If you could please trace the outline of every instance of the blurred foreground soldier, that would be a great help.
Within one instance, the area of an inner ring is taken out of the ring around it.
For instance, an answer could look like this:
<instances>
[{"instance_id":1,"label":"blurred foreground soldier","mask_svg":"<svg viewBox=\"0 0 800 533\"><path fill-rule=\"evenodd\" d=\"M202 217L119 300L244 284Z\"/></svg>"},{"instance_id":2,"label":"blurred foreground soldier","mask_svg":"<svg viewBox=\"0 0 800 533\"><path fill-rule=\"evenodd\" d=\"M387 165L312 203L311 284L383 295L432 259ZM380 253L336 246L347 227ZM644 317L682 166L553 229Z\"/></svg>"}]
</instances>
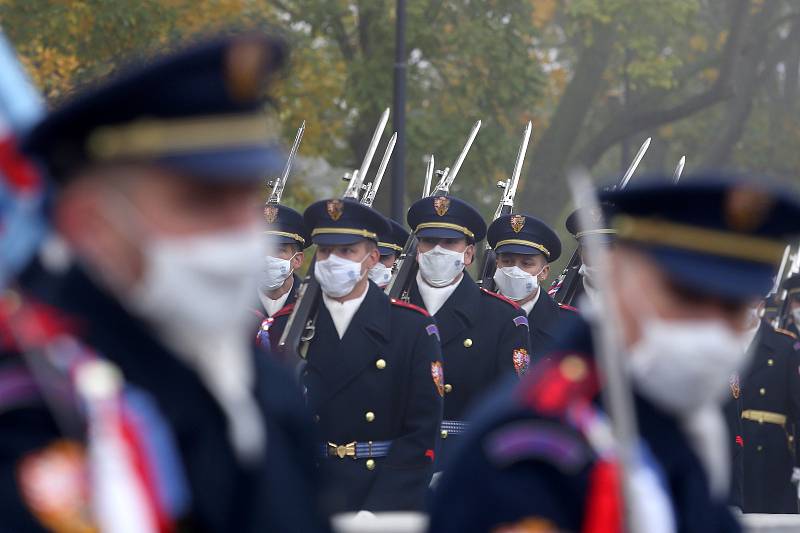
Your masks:
<instances>
[{"instance_id":1,"label":"blurred foreground soldier","mask_svg":"<svg viewBox=\"0 0 800 533\"><path fill-rule=\"evenodd\" d=\"M263 346L269 345L272 354L278 356L277 344L294 307L301 281L295 272L302 266L305 258L304 251L311 243L311 238L308 234L301 213L282 205L268 205L264 211L266 221L268 225L265 234L269 242L267 254L262 263L258 294L263 310L260 314L264 317L257 335L257 342Z\"/></svg>"},{"instance_id":2,"label":"blurred foreground soldier","mask_svg":"<svg viewBox=\"0 0 800 533\"><path fill-rule=\"evenodd\" d=\"M586 260L583 250L587 240L592 239L593 242L603 246L610 246L614 242L616 230L609 227L598 227L584 228L581 223L581 212L590 208L583 207L575 210L568 217L565 224L567 231L574 236L578 244L578 252L581 265L579 269L580 281L575 295L572 300L576 306L581 306L582 294L591 299L596 297L597 290L593 283L593 277L596 277L595 270ZM607 218L603 218L603 214L588 212L589 219L595 222L604 221L606 226L610 225ZM601 207L606 210L610 210L611 206L607 204Z\"/></svg>"},{"instance_id":3,"label":"blurred foreground soldier","mask_svg":"<svg viewBox=\"0 0 800 533\"><path fill-rule=\"evenodd\" d=\"M795 454L794 432L800 419L800 356L793 346L797 338L791 333L775 329L757 316L761 306L754 308L743 340L752 355L747 367L730 377L730 400L726 406L730 437L733 447L732 503L747 513L798 513L797 489L792 483Z\"/></svg>"},{"instance_id":4,"label":"blurred foreground soldier","mask_svg":"<svg viewBox=\"0 0 800 533\"><path fill-rule=\"evenodd\" d=\"M278 170L284 161L263 110L266 84L284 62L285 50L281 43L256 34L219 39L157 61L82 94L53 113L34 129L22 147L47 167L58 188L53 204L54 235L19 279L25 304L11 294L3 302L5 343L0 381L18 384L2 396L1 529L8 531L90 531L95 523L107 531L310 531L324 527L315 510L312 428L304 422L301 396L277 367L253 353L249 309L255 298L258 262L263 259L259 193L263 175ZM124 381L121 396L110 395L120 376ZM86 402L78 405L74 388ZM90 360L95 371L83 371ZM22 349L10 348L9 337Z\"/></svg>"},{"instance_id":5,"label":"blurred foreground soldier","mask_svg":"<svg viewBox=\"0 0 800 533\"><path fill-rule=\"evenodd\" d=\"M499 293L517 303L527 314L530 331L530 354L532 358L545 355L545 351L553 341L560 319L572 309L567 306L556 304L542 287L550 272L550 263L557 260L561 254L561 243L554 231L542 221L534 217L521 214L501 216L488 227L487 241L497 255L494 279Z\"/></svg>"},{"instance_id":6,"label":"blurred foreground soldier","mask_svg":"<svg viewBox=\"0 0 800 533\"><path fill-rule=\"evenodd\" d=\"M315 320L315 333L308 350L302 381L322 439L319 450L321 465L325 474L324 505L332 513L355 511L418 511L423 509L426 490L432 474L436 436L442 413L443 377L437 328L424 309L389 299L366 275L379 260L377 236L390 230L385 218L371 208L349 200L332 199L318 202L305 209L304 218L317 248L314 274L322 292L322 301Z\"/></svg>"},{"instance_id":7,"label":"blurred foreground soldier","mask_svg":"<svg viewBox=\"0 0 800 533\"><path fill-rule=\"evenodd\" d=\"M640 467L631 477L633 501L625 502L644 518L644 531L725 532L740 530L726 506L729 487L726 428L720 405L729 387L729 377L746 362L742 342L748 303L768 291L784 249L783 237L800 232L800 204L781 193L711 175L694 177L674 186L670 180L633 184L623 191L604 193L600 197L615 202L616 210L610 221L619 238L609 257L610 295L618 310L620 332L634 391L639 438ZM623 526L614 442L599 397L598 382L589 327L577 315L573 327L557 342L550 359L539 362L513 391L501 391L481 408L457 457L444 474L434 504L431 531L621 531Z\"/></svg>"},{"instance_id":8,"label":"blurred foreground soldier","mask_svg":"<svg viewBox=\"0 0 800 533\"><path fill-rule=\"evenodd\" d=\"M486 225L478 212L466 202L451 196L432 196L417 201L408 209L407 220L419 240L416 259L420 269L409 291L410 302L423 307L435 318L439 331L445 365L445 405L441 433L440 460L444 460L455 439L465 428L464 416L468 406L499 379L515 373L523 375L530 363L528 322L525 312L515 303L503 296L479 288L464 269L474 261L476 244L486 235Z\"/></svg>"},{"instance_id":9,"label":"blurred foreground soldier","mask_svg":"<svg viewBox=\"0 0 800 533\"><path fill-rule=\"evenodd\" d=\"M380 255L380 261L373 267L369 271L369 279L373 281L379 288L384 289L391 282L393 268L404 247L406 241L408 240L409 234L402 225L390 218L386 218L391 227L390 232L378 236L378 248Z\"/></svg>"}]
</instances>

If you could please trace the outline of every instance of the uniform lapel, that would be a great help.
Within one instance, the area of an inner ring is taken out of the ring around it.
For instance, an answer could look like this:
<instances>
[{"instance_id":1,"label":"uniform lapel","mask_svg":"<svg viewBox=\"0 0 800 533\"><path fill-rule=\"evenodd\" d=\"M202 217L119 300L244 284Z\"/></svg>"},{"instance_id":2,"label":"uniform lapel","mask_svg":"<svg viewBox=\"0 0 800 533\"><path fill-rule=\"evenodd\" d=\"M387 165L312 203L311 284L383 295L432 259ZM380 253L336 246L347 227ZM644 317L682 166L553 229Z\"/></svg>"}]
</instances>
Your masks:
<instances>
[{"instance_id":1,"label":"uniform lapel","mask_svg":"<svg viewBox=\"0 0 800 533\"><path fill-rule=\"evenodd\" d=\"M460 337L463 332L477 324L480 310L480 289L465 271L464 275L458 286L441 308L434 316L440 333L442 346L446 345L452 340Z\"/></svg>"},{"instance_id":2,"label":"uniform lapel","mask_svg":"<svg viewBox=\"0 0 800 533\"><path fill-rule=\"evenodd\" d=\"M534 305L529 315L529 325L531 329L531 348L539 348L544 346L553 340L554 333L559 315L559 310L557 305L544 289L540 288L541 293L537 301Z\"/></svg>"},{"instance_id":3,"label":"uniform lapel","mask_svg":"<svg viewBox=\"0 0 800 533\"><path fill-rule=\"evenodd\" d=\"M370 281L367 295L354 316L338 346L318 346L315 352L316 357L309 359L309 364L317 368L325 381L328 399L335 395L355 378L368 366L376 360L378 355L383 355L388 347L390 335L389 314L389 299ZM329 312L323 303L320 309L320 319L327 321L326 328L333 330L322 337L338 338Z\"/></svg>"}]
</instances>

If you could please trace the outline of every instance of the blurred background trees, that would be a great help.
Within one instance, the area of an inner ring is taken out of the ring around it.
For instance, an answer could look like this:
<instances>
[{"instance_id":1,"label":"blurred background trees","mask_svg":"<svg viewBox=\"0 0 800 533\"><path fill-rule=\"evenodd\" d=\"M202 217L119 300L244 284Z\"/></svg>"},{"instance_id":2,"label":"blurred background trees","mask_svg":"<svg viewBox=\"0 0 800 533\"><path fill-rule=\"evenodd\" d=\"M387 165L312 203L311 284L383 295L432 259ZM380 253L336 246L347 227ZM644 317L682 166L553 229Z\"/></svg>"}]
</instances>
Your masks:
<instances>
[{"instance_id":1,"label":"blurred background trees","mask_svg":"<svg viewBox=\"0 0 800 533\"><path fill-rule=\"evenodd\" d=\"M800 1L780 0L408 0L407 206L421 191L426 154L434 153L439 169L453 162L474 120L481 119L484 125L452 191L476 203L489 216L499 196L493 184L511 171L522 128L528 119L535 123L517 206L559 227L570 207L564 177L566 169L579 162L599 176L617 176L647 135L654 139L641 170L671 172L682 154L687 156L687 173L703 167L725 167L793 178L800 165L798 100L800 57ZM391 104L395 0L0 0L0 24L15 44L31 74L51 102L57 102L82 85L112 72L126 56L147 56L184 39L234 25L279 27L294 44L291 72L279 89L279 104L288 144L301 120L308 121L297 176L290 183L288 203L301 207L313 198L342 191L341 171L358 166L381 109ZM378 196L377 206L388 213L388 184Z\"/></svg>"}]
</instances>

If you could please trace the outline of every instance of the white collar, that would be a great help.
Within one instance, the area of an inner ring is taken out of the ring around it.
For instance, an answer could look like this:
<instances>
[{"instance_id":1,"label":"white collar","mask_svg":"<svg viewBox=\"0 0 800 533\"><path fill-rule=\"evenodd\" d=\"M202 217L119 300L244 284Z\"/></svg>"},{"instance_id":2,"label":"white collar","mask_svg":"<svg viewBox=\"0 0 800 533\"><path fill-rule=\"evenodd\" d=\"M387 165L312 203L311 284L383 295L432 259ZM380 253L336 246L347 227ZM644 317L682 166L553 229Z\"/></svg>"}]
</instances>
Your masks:
<instances>
[{"instance_id":1,"label":"white collar","mask_svg":"<svg viewBox=\"0 0 800 533\"><path fill-rule=\"evenodd\" d=\"M367 286L362 295L356 298L340 302L330 297L323 293L323 301L331 316L340 339L344 336L354 316L370 289L368 281Z\"/></svg>"},{"instance_id":2,"label":"white collar","mask_svg":"<svg viewBox=\"0 0 800 533\"><path fill-rule=\"evenodd\" d=\"M542 287L540 285L537 289L537 293L535 297L529 301L519 306L525 311L526 315L529 315L536 304L541 295L542 291Z\"/></svg>"},{"instance_id":3,"label":"white collar","mask_svg":"<svg viewBox=\"0 0 800 533\"><path fill-rule=\"evenodd\" d=\"M460 280L444 287L434 287L426 283L422 277L420 272L417 272L416 280L418 288L426 309L431 316L437 313L463 280L463 272Z\"/></svg>"},{"instance_id":4,"label":"white collar","mask_svg":"<svg viewBox=\"0 0 800 533\"><path fill-rule=\"evenodd\" d=\"M259 290L258 293L259 298L266 312L268 317L272 316L284 307L292 290L291 284L289 290L277 299L274 300L265 295Z\"/></svg>"}]
</instances>

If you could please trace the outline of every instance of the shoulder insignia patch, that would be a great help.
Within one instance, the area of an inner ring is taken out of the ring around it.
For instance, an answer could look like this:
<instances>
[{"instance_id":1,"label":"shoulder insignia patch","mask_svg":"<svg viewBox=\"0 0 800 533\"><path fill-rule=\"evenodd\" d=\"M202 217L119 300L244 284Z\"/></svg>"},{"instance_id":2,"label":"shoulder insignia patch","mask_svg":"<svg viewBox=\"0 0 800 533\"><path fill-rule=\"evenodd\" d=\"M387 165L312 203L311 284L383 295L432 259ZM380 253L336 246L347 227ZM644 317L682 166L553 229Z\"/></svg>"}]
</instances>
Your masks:
<instances>
[{"instance_id":1,"label":"shoulder insignia patch","mask_svg":"<svg viewBox=\"0 0 800 533\"><path fill-rule=\"evenodd\" d=\"M737 400L740 396L740 382L738 373L735 373L730 376L729 381L730 388L732 397Z\"/></svg>"},{"instance_id":2,"label":"shoulder insignia patch","mask_svg":"<svg viewBox=\"0 0 800 533\"><path fill-rule=\"evenodd\" d=\"M513 319L513 323L517 326L521 326L523 325L529 328L529 324L528 320L526 316L518 316Z\"/></svg>"},{"instance_id":3,"label":"shoulder insignia patch","mask_svg":"<svg viewBox=\"0 0 800 533\"><path fill-rule=\"evenodd\" d=\"M444 376L442 364L440 361L435 361L431 363L431 372L434 384L435 384L438 393L442 398L444 395Z\"/></svg>"},{"instance_id":4,"label":"shoulder insignia patch","mask_svg":"<svg viewBox=\"0 0 800 533\"><path fill-rule=\"evenodd\" d=\"M774 328L776 332L791 338L793 339L797 339L797 335L790 331L782 328Z\"/></svg>"},{"instance_id":5,"label":"shoulder insignia patch","mask_svg":"<svg viewBox=\"0 0 800 533\"><path fill-rule=\"evenodd\" d=\"M518 376L526 374L530 365L530 356L527 350L523 348L520 348L513 350L513 362L515 370Z\"/></svg>"},{"instance_id":6,"label":"shoulder insignia patch","mask_svg":"<svg viewBox=\"0 0 800 533\"><path fill-rule=\"evenodd\" d=\"M516 309L520 309L519 304L508 298L498 293L488 290L484 288L479 289L484 293L488 295L496 298L511 305Z\"/></svg>"},{"instance_id":7,"label":"shoulder insignia patch","mask_svg":"<svg viewBox=\"0 0 800 533\"><path fill-rule=\"evenodd\" d=\"M442 341L441 340L438 328L436 324L428 324L425 329L428 335L430 336L435 335L437 339L437 340Z\"/></svg>"},{"instance_id":8,"label":"shoulder insignia patch","mask_svg":"<svg viewBox=\"0 0 800 533\"><path fill-rule=\"evenodd\" d=\"M94 531L92 524L88 481L89 477L83 448L73 441L59 440L42 449L34 451L24 456L17 465L17 477L22 497L36 518L46 527L54 531Z\"/></svg>"},{"instance_id":9,"label":"shoulder insignia patch","mask_svg":"<svg viewBox=\"0 0 800 533\"><path fill-rule=\"evenodd\" d=\"M591 460L592 454L590 448L577 432L554 422L543 420L524 420L510 423L495 430L484 438L484 448L488 458L492 463L501 468L507 467L520 462L529 460L540 461L553 465L565 472L576 473Z\"/></svg>"},{"instance_id":10,"label":"shoulder insignia patch","mask_svg":"<svg viewBox=\"0 0 800 533\"><path fill-rule=\"evenodd\" d=\"M392 298L390 301L393 305L404 308L408 309L413 310L427 317L430 317L430 314L426 310L421 307L417 306L413 304Z\"/></svg>"},{"instance_id":11,"label":"shoulder insignia patch","mask_svg":"<svg viewBox=\"0 0 800 533\"><path fill-rule=\"evenodd\" d=\"M560 309L569 311L578 313L580 311L576 308L567 304L559 303L557 304Z\"/></svg>"}]
</instances>

